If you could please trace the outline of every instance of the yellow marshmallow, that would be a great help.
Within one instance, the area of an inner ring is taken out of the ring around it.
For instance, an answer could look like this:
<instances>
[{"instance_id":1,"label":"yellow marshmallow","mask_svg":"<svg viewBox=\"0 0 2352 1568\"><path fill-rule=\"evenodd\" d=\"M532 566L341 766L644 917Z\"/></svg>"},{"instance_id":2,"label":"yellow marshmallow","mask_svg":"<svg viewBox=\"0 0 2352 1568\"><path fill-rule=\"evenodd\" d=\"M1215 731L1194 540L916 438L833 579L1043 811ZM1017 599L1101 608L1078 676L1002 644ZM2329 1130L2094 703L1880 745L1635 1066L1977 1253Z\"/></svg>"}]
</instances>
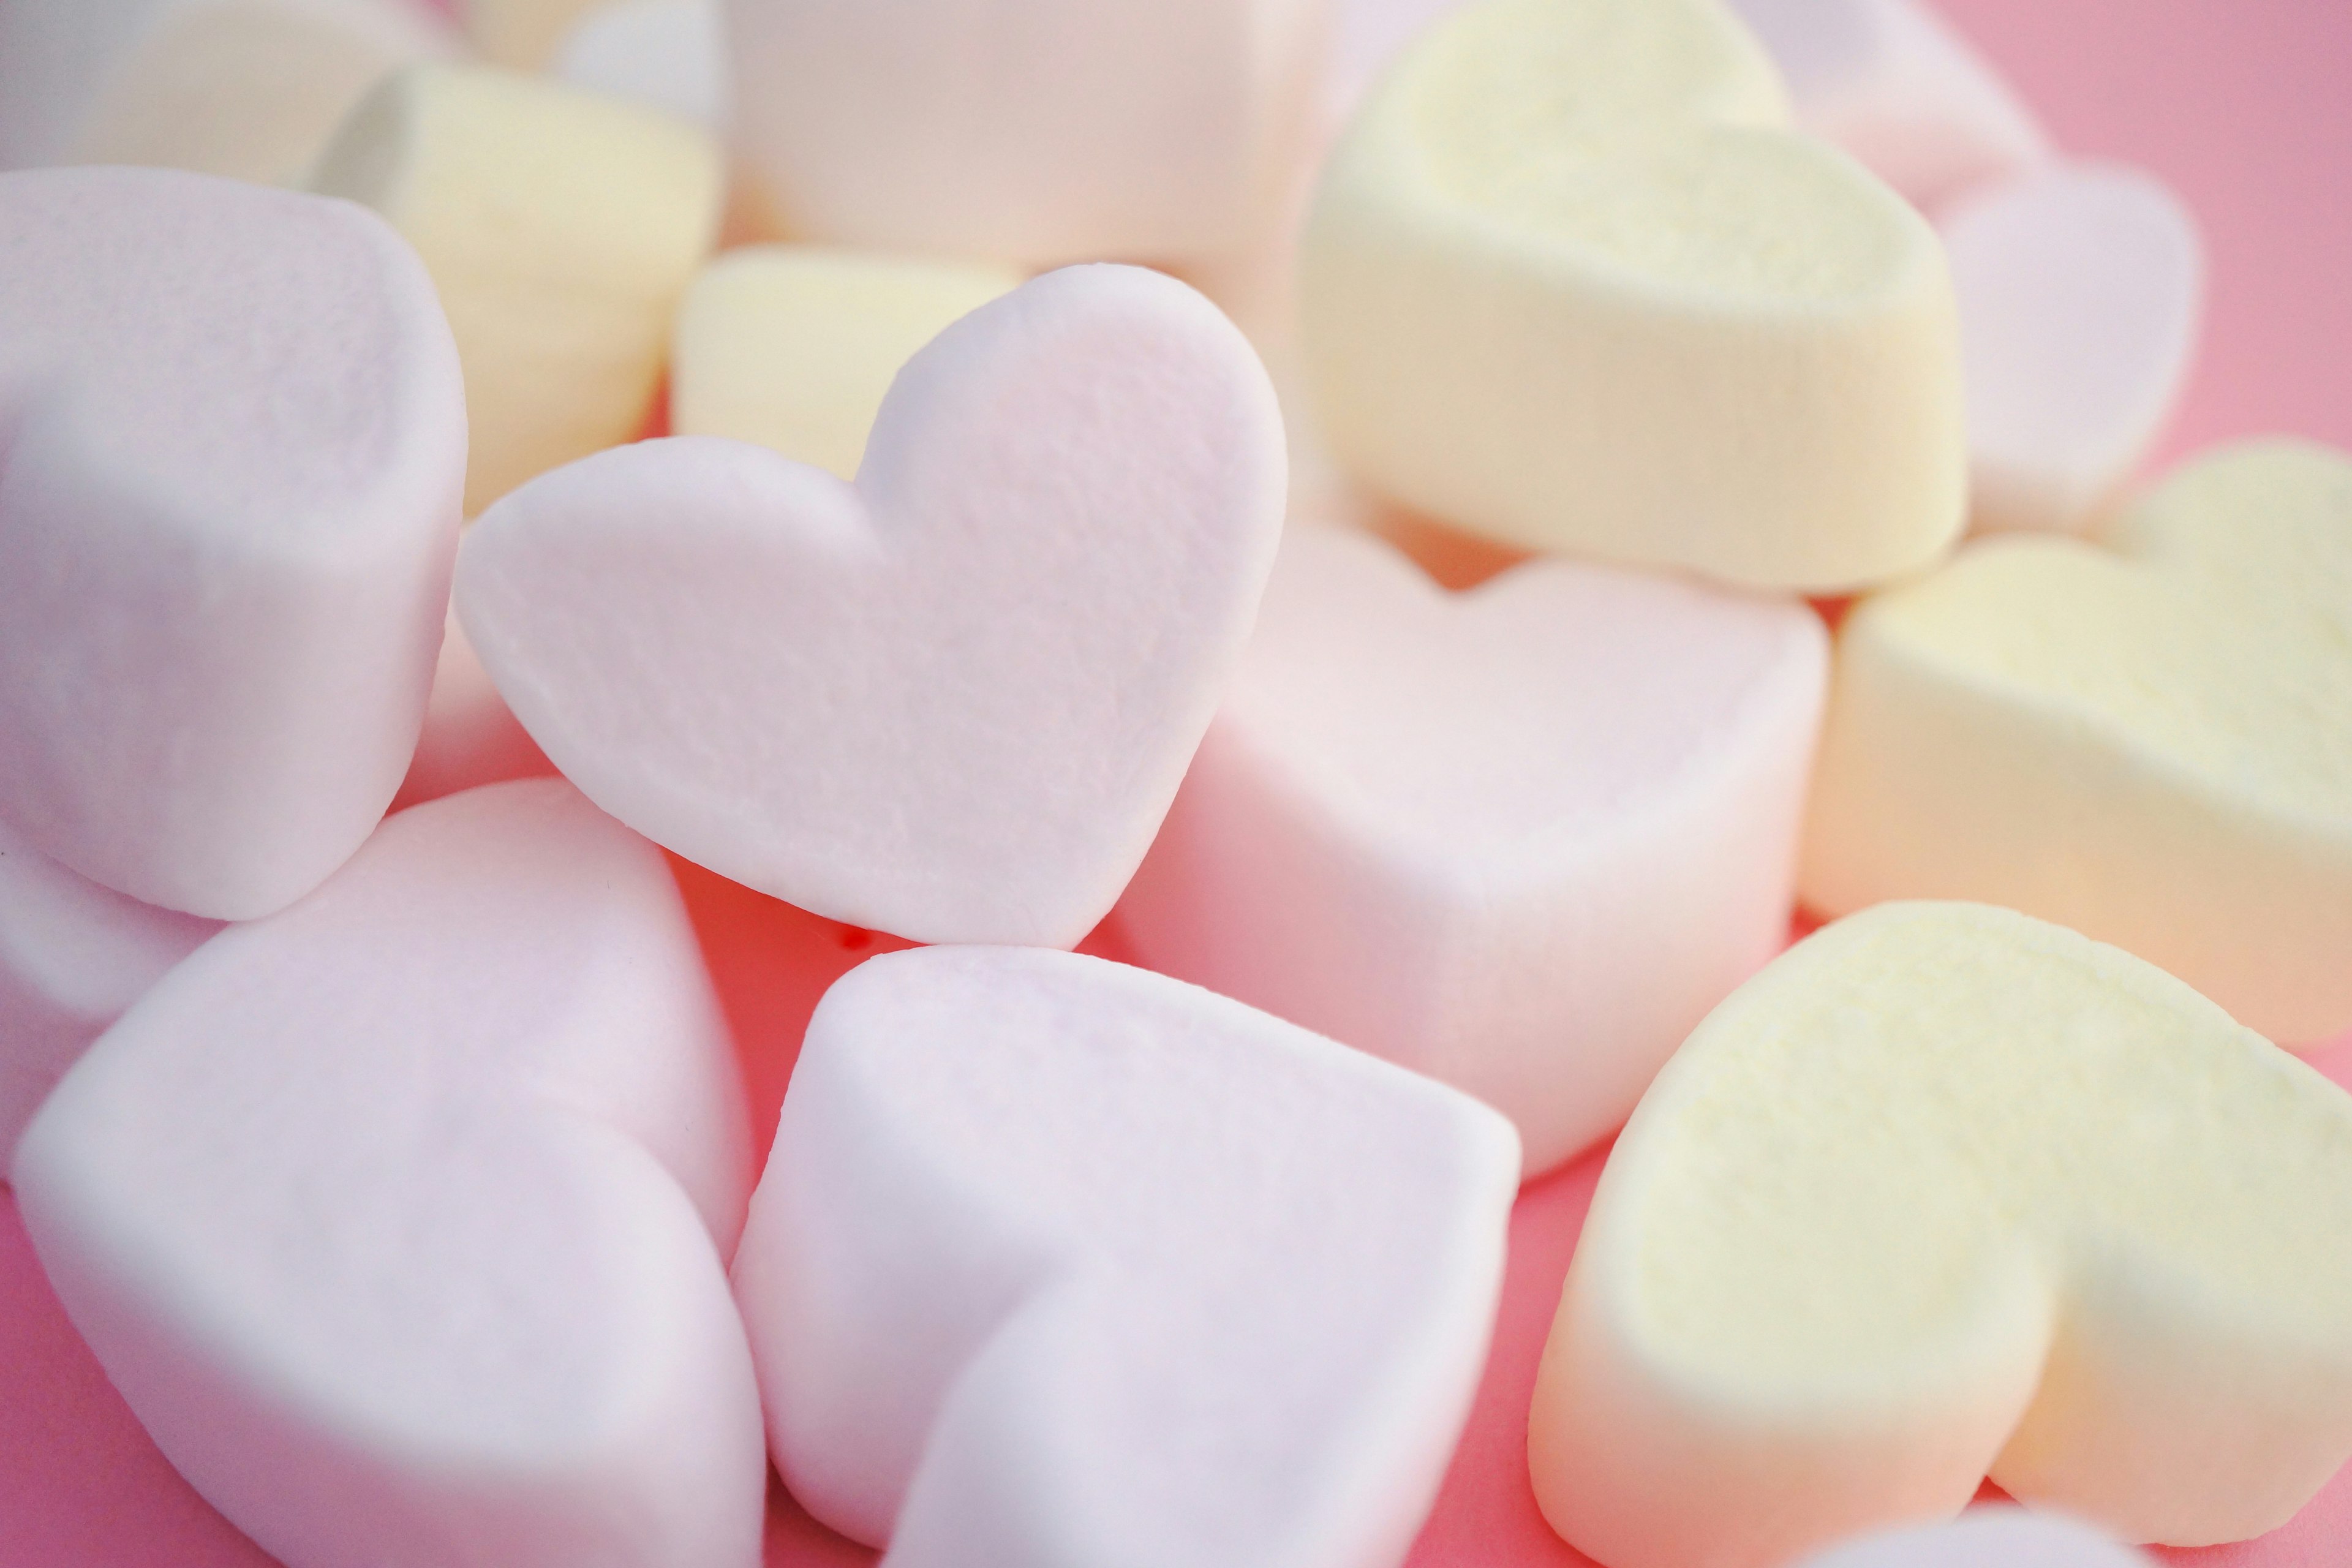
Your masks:
<instances>
[{"instance_id":1,"label":"yellow marshmallow","mask_svg":"<svg viewBox=\"0 0 2352 1568\"><path fill-rule=\"evenodd\" d=\"M675 306L712 243L723 190L722 159L709 135L656 110L499 69L435 66L404 70L370 95L339 132L311 177L311 189L360 201L382 212L420 252L436 284L463 361L473 437L466 502L469 516L536 474L631 438L640 429L661 375Z\"/></svg>"}]
</instances>

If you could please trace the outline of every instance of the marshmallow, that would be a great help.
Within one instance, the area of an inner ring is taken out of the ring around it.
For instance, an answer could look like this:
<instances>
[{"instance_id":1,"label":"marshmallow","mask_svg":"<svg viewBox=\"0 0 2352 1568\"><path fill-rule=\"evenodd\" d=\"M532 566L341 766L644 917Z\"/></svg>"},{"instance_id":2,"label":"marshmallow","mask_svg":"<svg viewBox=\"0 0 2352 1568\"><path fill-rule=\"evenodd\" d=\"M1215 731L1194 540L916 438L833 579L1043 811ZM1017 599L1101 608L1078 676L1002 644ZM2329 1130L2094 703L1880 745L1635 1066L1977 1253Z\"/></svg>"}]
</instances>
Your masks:
<instances>
[{"instance_id":1,"label":"marshmallow","mask_svg":"<svg viewBox=\"0 0 2352 1568\"><path fill-rule=\"evenodd\" d=\"M1568 1542L1609 1568L1766 1568L1867 1529L1957 1513L1988 1474L2014 1498L2090 1521L2126 1539L2192 1546L2252 1537L2284 1522L2352 1454L2352 1096L2155 967L2062 929L1986 905L1900 903L1832 924L1785 954L1712 1014L1664 1069L1612 1150L1579 1243L1538 1379L1528 1430L1531 1475L1543 1513Z\"/></svg>"},{"instance_id":2,"label":"marshmallow","mask_svg":"<svg viewBox=\"0 0 2352 1568\"><path fill-rule=\"evenodd\" d=\"M1244 664L1156 843L1119 906L1121 925L1144 962L1472 1092L1513 1118L1533 1173L1573 1155L1623 1121L1661 1064L1710 1008L1781 947L1788 932L1799 826L1825 684L1828 638L1811 610L1621 572L1548 561L1520 567L1457 600L1385 545L1350 532L1318 528L1287 535Z\"/></svg>"},{"instance_id":3,"label":"marshmallow","mask_svg":"<svg viewBox=\"0 0 2352 1568\"><path fill-rule=\"evenodd\" d=\"M726 56L718 0L610 0L582 16L558 46L550 69L577 87L636 100L706 128L717 129L726 121Z\"/></svg>"},{"instance_id":4,"label":"marshmallow","mask_svg":"<svg viewBox=\"0 0 2352 1568\"><path fill-rule=\"evenodd\" d=\"M780 1471L813 1515L909 1568L979 1563L1394 1568L1431 1505L1475 1390L1495 1314L1519 1154L1507 1122L1466 1098L1194 987L1101 959L1030 950L929 949L873 959L834 985L813 1017L734 1269Z\"/></svg>"},{"instance_id":5,"label":"marshmallow","mask_svg":"<svg viewBox=\"0 0 2352 1568\"><path fill-rule=\"evenodd\" d=\"M2116 166L2061 164L1978 190L1948 210L1940 220L1961 310L1971 467L1972 522L1979 530L2080 530L2111 500L2145 455L2177 400L2195 350L2201 303L2204 257L2194 218L2169 190L2151 176Z\"/></svg>"},{"instance_id":6,"label":"marshmallow","mask_svg":"<svg viewBox=\"0 0 2352 1568\"><path fill-rule=\"evenodd\" d=\"M0 821L0 1174L5 1169L24 1128L62 1075L99 1035L170 969L220 928L219 923L142 904L94 884L50 860Z\"/></svg>"},{"instance_id":7,"label":"marshmallow","mask_svg":"<svg viewBox=\"0 0 2352 1568\"><path fill-rule=\"evenodd\" d=\"M1918 214L1832 149L1785 131L1782 94L1769 60L1714 0L1486 0L1440 23L1398 62L1357 120L1325 174L1301 253L1301 337L1323 434L1349 470L1397 502L1505 542L1696 571L1739 584L1825 592L1866 584L1927 565L1963 526L1965 463L1957 321L1940 244Z\"/></svg>"},{"instance_id":8,"label":"marshmallow","mask_svg":"<svg viewBox=\"0 0 2352 1568\"><path fill-rule=\"evenodd\" d=\"M425 270L389 228L356 207L208 177L159 170L34 171L0 177L0 810L35 847L81 875L142 901L211 917L245 920L278 910L317 885L362 843L396 790L420 730L456 545L467 430L457 360Z\"/></svg>"},{"instance_id":9,"label":"marshmallow","mask_svg":"<svg viewBox=\"0 0 2352 1568\"><path fill-rule=\"evenodd\" d=\"M742 151L794 236L1044 266L1094 259L1182 261L1229 250L1246 238L1288 185L1312 146L1328 39L1323 5L1295 0L1185 0L1181 4L1104 4L1102 0L913 0L884 7L864 0L728 0L735 119Z\"/></svg>"},{"instance_id":10,"label":"marshmallow","mask_svg":"<svg viewBox=\"0 0 2352 1568\"><path fill-rule=\"evenodd\" d=\"M328 888L277 917L226 931L166 976L71 1071L24 1136L12 1173L27 1231L68 1313L161 1449L205 1498L289 1568L414 1563L756 1568L766 1482L757 1385L724 1272L751 1184L747 1129L731 1048L682 904L662 857L553 780L476 791L394 816Z\"/></svg>"},{"instance_id":11,"label":"marshmallow","mask_svg":"<svg viewBox=\"0 0 2352 1568\"><path fill-rule=\"evenodd\" d=\"M1465 0L1339 0L1331 68L1326 85L1327 115L1333 127L1341 127L1354 115L1368 93L1398 56L1422 34L1462 5Z\"/></svg>"},{"instance_id":12,"label":"marshmallow","mask_svg":"<svg viewBox=\"0 0 2352 1568\"><path fill-rule=\"evenodd\" d=\"M1931 206L1974 184L2018 174L2049 157L2048 139L2032 114L1990 66L1924 0L1727 0L1732 10L1753 30L1788 80L1800 124L1842 146L1917 205Z\"/></svg>"},{"instance_id":13,"label":"marshmallow","mask_svg":"<svg viewBox=\"0 0 2352 1568\"><path fill-rule=\"evenodd\" d=\"M672 354L671 428L677 435L722 437L756 443L846 479L855 478L877 413L895 376L914 354L958 319L1019 287L1022 274L1003 267L904 258L814 246L775 246L733 249L698 275L678 312Z\"/></svg>"},{"instance_id":14,"label":"marshmallow","mask_svg":"<svg viewBox=\"0 0 2352 1568\"><path fill-rule=\"evenodd\" d=\"M606 0L455 0L455 7L471 40L484 58L494 64L520 70L536 70L545 66L572 29L604 4Z\"/></svg>"},{"instance_id":15,"label":"marshmallow","mask_svg":"<svg viewBox=\"0 0 2352 1568\"><path fill-rule=\"evenodd\" d=\"M1283 434L1271 387L1239 331L1200 296L1163 274L1101 265L1049 274L957 321L904 368L884 403L855 487L757 447L702 437L648 442L576 464L522 489L480 520L462 551L456 603L472 642L515 714L558 767L605 809L688 859L817 913L919 941L1074 945L1110 908L1157 831L1246 640L1279 534L1285 489Z\"/></svg>"},{"instance_id":16,"label":"marshmallow","mask_svg":"<svg viewBox=\"0 0 2352 1568\"><path fill-rule=\"evenodd\" d=\"M1976 1508L1952 1521L1876 1535L1808 1559L1800 1568L2152 1568L2148 1558L2082 1524L2011 1508Z\"/></svg>"},{"instance_id":17,"label":"marshmallow","mask_svg":"<svg viewBox=\"0 0 2352 1568\"><path fill-rule=\"evenodd\" d=\"M463 360L473 439L466 501L468 516L535 475L636 436L658 387L674 308L713 241L722 191L722 161L709 136L663 113L551 82L484 68L425 66L400 73L370 95L339 132L310 177L311 187L377 208L418 248L438 289Z\"/></svg>"},{"instance_id":18,"label":"marshmallow","mask_svg":"<svg viewBox=\"0 0 2352 1568\"><path fill-rule=\"evenodd\" d=\"M406 775L391 808L394 810L486 784L552 773L552 766L508 709L452 610L448 616L422 731Z\"/></svg>"},{"instance_id":19,"label":"marshmallow","mask_svg":"<svg viewBox=\"0 0 2352 1568\"><path fill-rule=\"evenodd\" d=\"M1861 603L1843 624L1799 886L1805 902L1832 916L1887 898L1960 898L2004 904L2120 946L2184 979L2263 1034L2289 1044L2320 1043L2352 1026L2352 460L2320 447L2277 441L2232 447L2186 468L2114 522L2102 547L2067 537L2003 536L1974 544L1941 573Z\"/></svg>"}]
</instances>

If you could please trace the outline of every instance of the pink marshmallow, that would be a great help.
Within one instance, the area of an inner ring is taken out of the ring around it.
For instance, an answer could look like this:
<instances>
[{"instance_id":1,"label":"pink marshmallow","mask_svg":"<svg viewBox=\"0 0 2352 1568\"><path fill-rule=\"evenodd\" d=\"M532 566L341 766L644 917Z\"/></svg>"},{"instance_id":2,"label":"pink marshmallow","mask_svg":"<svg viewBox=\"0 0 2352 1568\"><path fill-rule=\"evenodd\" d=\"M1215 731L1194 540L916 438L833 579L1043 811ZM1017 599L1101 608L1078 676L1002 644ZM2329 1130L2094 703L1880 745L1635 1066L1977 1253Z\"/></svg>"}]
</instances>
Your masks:
<instances>
[{"instance_id":1,"label":"pink marshmallow","mask_svg":"<svg viewBox=\"0 0 2352 1568\"><path fill-rule=\"evenodd\" d=\"M1246 639L1279 533L1285 489L1283 432L1271 385L1241 334L1203 299L1167 276L1129 268L1089 266L1042 277L951 325L902 370L881 408L855 487L762 448L715 438L676 438L606 452L537 480L486 512L464 545L456 599L472 641L514 713L563 773L619 819L697 863L822 915L919 941L1074 945L1109 910L1156 832Z\"/></svg>"},{"instance_id":2,"label":"pink marshmallow","mask_svg":"<svg viewBox=\"0 0 2352 1568\"><path fill-rule=\"evenodd\" d=\"M506 706L453 611L448 617L436 668L424 726L407 773L392 806L395 810L486 784L551 773L553 767Z\"/></svg>"},{"instance_id":3,"label":"pink marshmallow","mask_svg":"<svg viewBox=\"0 0 2352 1568\"><path fill-rule=\"evenodd\" d=\"M430 282L413 252L374 216L343 203L173 172L98 168L0 175L0 809L35 847L83 876L144 902L228 920L272 913L318 885L363 842L397 789L417 739L446 600L467 449L457 359Z\"/></svg>"},{"instance_id":4,"label":"pink marshmallow","mask_svg":"<svg viewBox=\"0 0 2352 1568\"><path fill-rule=\"evenodd\" d=\"M814 1016L735 1268L779 1467L796 1496L823 1521L888 1552L892 1568L1150 1563L1161 1568L1391 1568L1402 1560L1438 1487L1486 1357L1519 1156L1507 1123L1466 1098L1194 987L1101 959L1032 950L929 949L873 959L835 984Z\"/></svg>"},{"instance_id":5,"label":"pink marshmallow","mask_svg":"<svg viewBox=\"0 0 2352 1568\"><path fill-rule=\"evenodd\" d=\"M157 1445L201 1494L289 1568L465 1563L515 1568L756 1568L766 1479L755 1381L724 1272L749 1191L748 1129L730 1046L685 910L662 856L555 780L477 790L394 816L331 882L282 914L224 931L149 992L71 1070L22 1139L12 1172L25 1224L66 1310Z\"/></svg>"},{"instance_id":6,"label":"pink marshmallow","mask_svg":"<svg viewBox=\"0 0 2352 1568\"><path fill-rule=\"evenodd\" d=\"M1531 1173L1567 1159L1622 1122L1664 1059L1706 1014L1782 944L1791 907L1796 845L1826 681L1827 636L1807 607L1608 568L1545 561L1519 566L1465 595L1447 595L1386 544L1337 530L1296 530L1286 538L1244 663L1151 853L1119 907L1122 927L1145 962L1479 1095L1517 1123Z\"/></svg>"}]
</instances>

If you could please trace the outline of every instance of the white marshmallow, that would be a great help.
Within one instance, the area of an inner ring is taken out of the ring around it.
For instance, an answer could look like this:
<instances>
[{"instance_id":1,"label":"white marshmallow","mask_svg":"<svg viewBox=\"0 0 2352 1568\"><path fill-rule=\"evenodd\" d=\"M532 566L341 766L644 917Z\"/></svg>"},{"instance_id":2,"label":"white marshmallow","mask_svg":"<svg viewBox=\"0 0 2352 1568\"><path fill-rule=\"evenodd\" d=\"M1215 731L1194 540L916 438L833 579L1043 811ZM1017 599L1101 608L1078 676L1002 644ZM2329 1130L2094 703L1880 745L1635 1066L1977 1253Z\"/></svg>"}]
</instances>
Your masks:
<instances>
[{"instance_id":1,"label":"white marshmallow","mask_svg":"<svg viewBox=\"0 0 2352 1568\"><path fill-rule=\"evenodd\" d=\"M447 618L422 731L407 773L391 807L395 810L487 784L553 773L552 766L509 710L452 610Z\"/></svg>"},{"instance_id":2,"label":"white marshmallow","mask_svg":"<svg viewBox=\"0 0 2352 1568\"><path fill-rule=\"evenodd\" d=\"M727 64L719 0L608 0L580 17L556 48L550 70L577 87L633 99L715 131L727 121Z\"/></svg>"},{"instance_id":3,"label":"white marshmallow","mask_svg":"<svg viewBox=\"0 0 2352 1568\"><path fill-rule=\"evenodd\" d=\"M1800 1568L2152 1568L2148 1558L2082 1524L2012 1508L1979 1508L1948 1523L1896 1531L1844 1545L1807 1560Z\"/></svg>"}]
</instances>

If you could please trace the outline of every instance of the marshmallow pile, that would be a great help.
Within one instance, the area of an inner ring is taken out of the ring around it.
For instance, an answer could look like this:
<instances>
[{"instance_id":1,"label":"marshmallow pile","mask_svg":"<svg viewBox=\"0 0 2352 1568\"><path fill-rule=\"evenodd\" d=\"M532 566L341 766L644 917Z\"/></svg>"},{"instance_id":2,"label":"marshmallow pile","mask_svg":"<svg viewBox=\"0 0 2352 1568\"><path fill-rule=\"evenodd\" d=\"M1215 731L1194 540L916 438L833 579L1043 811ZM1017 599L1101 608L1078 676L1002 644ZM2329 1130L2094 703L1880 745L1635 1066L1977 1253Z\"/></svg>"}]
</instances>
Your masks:
<instances>
[{"instance_id":1,"label":"marshmallow pile","mask_svg":"<svg viewBox=\"0 0 2352 1568\"><path fill-rule=\"evenodd\" d=\"M158 1447L208 1501L289 1568L755 1568L772 1466L810 1515L900 1568L1397 1568L1434 1502L1488 1357L1518 1186L1614 1138L1527 1411L1526 1473L1547 1521L1602 1568L2105 1568L2278 1527L2352 1458L2352 1097L2292 1054L2352 1029L2352 458L2283 440L2212 452L2133 492L2195 352L2204 265L2192 218L2151 175L2065 158L1989 66L1916 0L0 0L0 1163L56 1295ZM809 1021L763 1173L736 1047L666 853L822 918L919 944L856 965ZM2034 1511L1958 1516L1989 1477ZM1134 965L1072 951L1107 922Z\"/></svg>"}]
</instances>

